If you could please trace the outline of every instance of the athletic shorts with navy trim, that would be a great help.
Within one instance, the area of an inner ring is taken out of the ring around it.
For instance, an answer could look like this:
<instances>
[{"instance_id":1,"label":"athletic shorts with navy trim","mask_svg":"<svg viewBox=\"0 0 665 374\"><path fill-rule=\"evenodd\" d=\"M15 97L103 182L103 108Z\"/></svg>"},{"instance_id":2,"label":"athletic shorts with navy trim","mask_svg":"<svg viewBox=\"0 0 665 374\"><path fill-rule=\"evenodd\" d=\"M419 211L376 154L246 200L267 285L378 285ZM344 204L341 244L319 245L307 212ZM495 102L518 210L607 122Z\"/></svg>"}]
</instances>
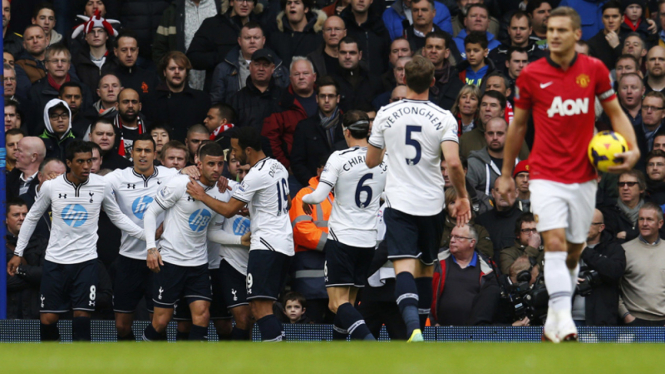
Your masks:
<instances>
[{"instance_id":1,"label":"athletic shorts with navy trim","mask_svg":"<svg viewBox=\"0 0 665 374\"><path fill-rule=\"evenodd\" d=\"M231 314L227 309L222 292L221 283L222 285L222 271L219 269L209 269L212 291L212 300L210 306L210 320L227 319L233 318ZM192 321L191 312L188 302L181 300L175 304L173 319L177 321ZM243 276L240 283L243 289L245 288L245 280Z\"/></svg>"},{"instance_id":2,"label":"athletic shorts with navy trim","mask_svg":"<svg viewBox=\"0 0 665 374\"><path fill-rule=\"evenodd\" d=\"M42 276L40 288L40 313L63 313L71 310L93 312L96 306L96 302L98 281L98 259L93 259L77 264L59 264L45 260L42 267Z\"/></svg>"},{"instance_id":3,"label":"athletic shorts with navy trim","mask_svg":"<svg viewBox=\"0 0 665 374\"><path fill-rule=\"evenodd\" d=\"M326 287L339 287L352 286L361 288L365 285L368 275L369 268L376 250L373 247L365 248L350 246L328 238L324 248L325 257L324 276L325 274Z\"/></svg>"},{"instance_id":4,"label":"athletic shorts with navy trim","mask_svg":"<svg viewBox=\"0 0 665 374\"><path fill-rule=\"evenodd\" d=\"M207 264L190 267L180 266L164 262L164 265L160 267L160 272L153 274L152 293L153 301L155 307L166 308L174 308L177 301L184 301L188 304L197 300L201 300L212 301L212 295L210 277Z\"/></svg>"},{"instance_id":5,"label":"athletic shorts with navy trim","mask_svg":"<svg viewBox=\"0 0 665 374\"><path fill-rule=\"evenodd\" d=\"M279 252L268 250L250 250L249 256L246 281L247 293L247 300L258 299L256 298L265 299L277 300L280 293L284 286L291 262L291 257Z\"/></svg>"},{"instance_id":6,"label":"athletic shorts with navy trim","mask_svg":"<svg viewBox=\"0 0 665 374\"><path fill-rule=\"evenodd\" d=\"M152 286L152 281L153 273L146 265L146 260L138 260L119 255L117 258L116 276L115 274L113 293L113 304L114 312L119 313L134 313L142 297L146 302L146 307L149 313L153 313Z\"/></svg>"},{"instance_id":7,"label":"athletic shorts with navy trim","mask_svg":"<svg viewBox=\"0 0 665 374\"><path fill-rule=\"evenodd\" d=\"M220 264L220 274L218 286L224 302L225 308L230 309L244 305L248 305L247 297L246 276L239 272L225 260L223 258ZM214 284L213 282L213 292L215 292Z\"/></svg>"},{"instance_id":8,"label":"athletic shorts with navy trim","mask_svg":"<svg viewBox=\"0 0 665 374\"><path fill-rule=\"evenodd\" d=\"M385 239L388 249L388 258L392 260L399 259L419 259L424 265L433 265L437 258L439 248L444 226L445 212L443 211L436 215L432 216L415 216L390 208L386 208L384 212L384 221L386 225L386 232Z\"/></svg>"}]
</instances>

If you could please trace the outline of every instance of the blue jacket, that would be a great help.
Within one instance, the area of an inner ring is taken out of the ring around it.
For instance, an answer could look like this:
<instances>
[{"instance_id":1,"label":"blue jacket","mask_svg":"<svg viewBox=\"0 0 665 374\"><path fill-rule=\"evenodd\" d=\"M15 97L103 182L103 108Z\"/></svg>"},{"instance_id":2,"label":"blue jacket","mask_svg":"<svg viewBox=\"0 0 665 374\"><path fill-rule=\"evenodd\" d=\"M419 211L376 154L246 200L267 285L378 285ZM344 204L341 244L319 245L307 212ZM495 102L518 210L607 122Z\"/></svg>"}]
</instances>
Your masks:
<instances>
[{"instance_id":1,"label":"blue jacket","mask_svg":"<svg viewBox=\"0 0 665 374\"><path fill-rule=\"evenodd\" d=\"M389 32L390 39L393 40L403 35L403 22L406 18L402 0L396 0L392 6L384 11L382 18L386 27ZM438 1L434 1L436 13L436 15L433 22L443 30L452 35L453 31L451 17L449 10L444 4Z\"/></svg>"},{"instance_id":2,"label":"blue jacket","mask_svg":"<svg viewBox=\"0 0 665 374\"><path fill-rule=\"evenodd\" d=\"M219 63L214 70L210 92L210 97L212 104L219 103L226 103L233 94L237 93L240 89L239 83L238 60L240 52L240 47L236 46L227 54L223 62ZM273 56L275 56L275 69L272 75L277 85L283 88L288 86L290 82L288 68L282 65L282 60L278 58L273 51Z\"/></svg>"},{"instance_id":3,"label":"blue jacket","mask_svg":"<svg viewBox=\"0 0 665 374\"><path fill-rule=\"evenodd\" d=\"M466 29L462 29L454 39L454 40L463 59L466 60L466 57L464 40L467 35ZM500 46L502 43L495 39L494 35L489 32L486 32L487 37L488 41L488 47L489 51L490 51Z\"/></svg>"},{"instance_id":4,"label":"blue jacket","mask_svg":"<svg viewBox=\"0 0 665 374\"><path fill-rule=\"evenodd\" d=\"M608 0L562 0L559 6L567 6L571 7L577 11L581 17L582 31L582 39L587 40L596 35L600 30L604 28L602 21L602 7Z\"/></svg>"}]
</instances>

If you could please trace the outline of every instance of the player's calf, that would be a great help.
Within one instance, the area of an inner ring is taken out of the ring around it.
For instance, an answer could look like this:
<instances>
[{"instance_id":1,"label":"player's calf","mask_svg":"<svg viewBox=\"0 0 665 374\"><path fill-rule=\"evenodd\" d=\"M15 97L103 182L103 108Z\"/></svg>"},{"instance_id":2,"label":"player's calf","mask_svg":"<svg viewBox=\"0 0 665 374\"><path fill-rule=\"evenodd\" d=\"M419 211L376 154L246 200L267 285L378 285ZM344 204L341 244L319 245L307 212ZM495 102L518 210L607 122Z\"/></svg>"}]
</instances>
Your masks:
<instances>
[{"instance_id":1,"label":"player's calf","mask_svg":"<svg viewBox=\"0 0 665 374\"><path fill-rule=\"evenodd\" d=\"M117 333L117 337L118 341L135 341L135 336L132 329L133 319L133 314L127 313L115 313L115 322Z\"/></svg>"}]
</instances>

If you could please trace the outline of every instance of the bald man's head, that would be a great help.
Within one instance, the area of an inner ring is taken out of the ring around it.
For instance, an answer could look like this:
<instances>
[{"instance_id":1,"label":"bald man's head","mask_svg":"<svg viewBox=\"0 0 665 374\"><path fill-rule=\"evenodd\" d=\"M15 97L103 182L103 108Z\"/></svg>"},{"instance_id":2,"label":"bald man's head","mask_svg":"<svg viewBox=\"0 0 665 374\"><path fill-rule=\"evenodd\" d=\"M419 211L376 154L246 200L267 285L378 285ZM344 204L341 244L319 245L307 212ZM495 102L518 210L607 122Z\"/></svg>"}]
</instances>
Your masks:
<instances>
[{"instance_id":1,"label":"bald man's head","mask_svg":"<svg viewBox=\"0 0 665 374\"><path fill-rule=\"evenodd\" d=\"M37 137L23 137L18 143L18 149L16 155L16 168L26 173L31 173L31 175L38 170L40 163L44 160L46 153L46 149L42 140Z\"/></svg>"},{"instance_id":2,"label":"bald man's head","mask_svg":"<svg viewBox=\"0 0 665 374\"><path fill-rule=\"evenodd\" d=\"M648 51L646 65L649 77L657 79L665 76L665 48L659 46L655 46Z\"/></svg>"}]
</instances>

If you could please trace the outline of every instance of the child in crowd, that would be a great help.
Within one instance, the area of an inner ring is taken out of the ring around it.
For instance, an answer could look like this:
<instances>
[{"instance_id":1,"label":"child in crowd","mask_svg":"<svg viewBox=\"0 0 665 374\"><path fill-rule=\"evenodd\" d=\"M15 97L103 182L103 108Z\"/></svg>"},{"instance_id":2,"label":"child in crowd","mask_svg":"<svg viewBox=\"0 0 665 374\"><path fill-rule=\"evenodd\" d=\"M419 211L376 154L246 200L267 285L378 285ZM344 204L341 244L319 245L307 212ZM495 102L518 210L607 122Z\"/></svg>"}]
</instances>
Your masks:
<instances>
[{"instance_id":1,"label":"child in crowd","mask_svg":"<svg viewBox=\"0 0 665 374\"><path fill-rule=\"evenodd\" d=\"M284 299L284 312L288 319L290 324L310 324L312 323L309 318L305 315L306 305L306 300L304 296L297 292L289 292Z\"/></svg>"}]
</instances>

